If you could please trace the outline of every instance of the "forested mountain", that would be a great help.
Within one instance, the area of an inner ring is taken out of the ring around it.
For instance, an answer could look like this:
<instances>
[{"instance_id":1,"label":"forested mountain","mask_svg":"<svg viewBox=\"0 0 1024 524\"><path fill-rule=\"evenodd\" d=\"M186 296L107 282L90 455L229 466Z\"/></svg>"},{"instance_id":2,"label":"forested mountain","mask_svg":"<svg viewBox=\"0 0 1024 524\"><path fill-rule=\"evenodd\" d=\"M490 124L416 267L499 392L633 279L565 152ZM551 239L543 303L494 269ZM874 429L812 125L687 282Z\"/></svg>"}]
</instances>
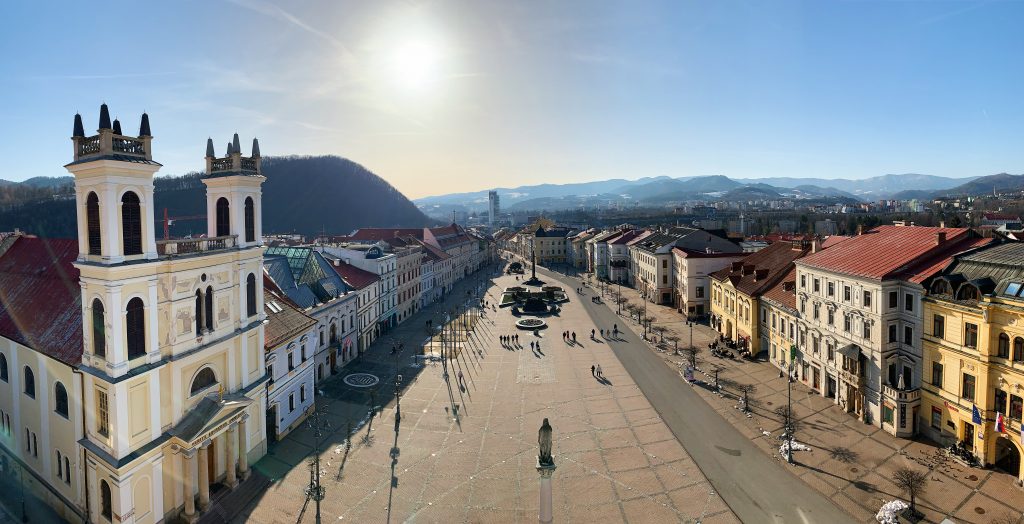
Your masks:
<instances>
[{"instance_id":1,"label":"forested mountain","mask_svg":"<svg viewBox=\"0 0 1024 524\"><path fill-rule=\"evenodd\" d=\"M296 233L312 235L325 231L336 234L345 234L359 227L420 227L434 224L414 204L387 182L357 163L335 156L311 157L268 157L263 159L263 174L268 178L263 185L263 229L265 233ZM170 217L183 217L173 222L170 228L171 237L206 233L205 220L196 217L206 215L205 188L198 173L179 176L159 177L155 179L155 207L156 231L162 236L164 208ZM74 237L76 233L74 199L37 200L0 212L0 232L18 228L45 237ZM0 195L9 188L0 186Z\"/></svg>"}]
</instances>

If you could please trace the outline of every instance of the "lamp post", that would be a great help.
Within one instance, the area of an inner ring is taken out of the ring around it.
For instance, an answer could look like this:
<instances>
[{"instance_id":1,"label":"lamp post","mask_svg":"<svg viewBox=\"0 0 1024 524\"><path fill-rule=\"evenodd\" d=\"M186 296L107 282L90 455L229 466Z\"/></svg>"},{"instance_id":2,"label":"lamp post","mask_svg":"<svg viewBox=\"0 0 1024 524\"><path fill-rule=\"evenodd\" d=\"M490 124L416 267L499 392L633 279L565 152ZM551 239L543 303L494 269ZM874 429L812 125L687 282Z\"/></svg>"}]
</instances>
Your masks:
<instances>
[{"instance_id":1,"label":"lamp post","mask_svg":"<svg viewBox=\"0 0 1024 524\"><path fill-rule=\"evenodd\" d=\"M796 345L791 345L790 352L790 360L787 366L787 414L786 419L788 439L787 454L787 462L793 465L793 433L792 394L792 364L796 349Z\"/></svg>"},{"instance_id":2,"label":"lamp post","mask_svg":"<svg viewBox=\"0 0 1024 524\"><path fill-rule=\"evenodd\" d=\"M322 433L323 429L331 427L329 421L325 420L321 420L319 411L314 401L314 409L309 422L314 434L314 445L313 456L310 460L310 483L305 492L308 501L310 499L315 502L316 511L315 520L316 524L321 524L321 512L320 503L325 497L325 489L320 482L320 448Z\"/></svg>"}]
</instances>

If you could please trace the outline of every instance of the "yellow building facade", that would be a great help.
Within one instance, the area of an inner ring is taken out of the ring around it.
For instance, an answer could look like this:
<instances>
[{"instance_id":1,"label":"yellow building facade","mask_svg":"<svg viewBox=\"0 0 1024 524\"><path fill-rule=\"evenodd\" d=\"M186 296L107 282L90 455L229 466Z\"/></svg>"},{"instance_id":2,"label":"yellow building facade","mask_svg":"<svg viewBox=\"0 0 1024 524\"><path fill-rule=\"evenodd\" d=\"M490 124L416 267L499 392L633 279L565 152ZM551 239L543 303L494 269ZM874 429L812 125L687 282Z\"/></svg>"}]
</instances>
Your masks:
<instances>
[{"instance_id":1,"label":"yellow building facade","mask_svg":"<svg viewBox=\"0 0 1024 524\"><path fill-rule=\"evenodd\" d=\"M219 483L230 489L250 475L249 464L266 453L265 424L266 403L261 212L261 159L255 139L251 156L242 156L237 134L223 157L217 157L208 141L205 176L208 228L206 237L157 240L152 178L161 165L153 160L149 117L143 114L138 137L125 135L104 104L97 134L86 137L80 116L76 115L73 137L74 160L65 166L75 179L78 241L41 241L49 251L39 258L52 264L67 258L69 267L58 267L63 287L51 284L39 290L55 294L37 307L55 303L65 306L70 315L46 320L51 328L24 322L0 341L0 419L5 423L0 441L44 488L51 506L67 519L95 522L154 523L179 515L192 522L211 504L210 486ZM18 240L3 257L3 271L18 271L16 263L34 244ZM3 311L3 315L47 315L44 311ZM62 245L75 254L66 257L54 248ZM0 278L7 287L9 274Z\"/></svg>"},{"instance_id":2,"label":"yellow building facade","mask_svg":"<svg viewBox=\"0 0 1024 524\"><path fill-rule=\"evenodd\" d=\"M923 301L924 328L923 351L922 432L934 440L947 445L959 442L983 464L994 466L1021 478L1020 458L1022 453L1021 422L1024 409L1024 295L1024 269L1018 266L1024 258L1024 245L1013 243L1000 245L959 257L938 277L933 280Z\"/></svg>"}]
</instances>

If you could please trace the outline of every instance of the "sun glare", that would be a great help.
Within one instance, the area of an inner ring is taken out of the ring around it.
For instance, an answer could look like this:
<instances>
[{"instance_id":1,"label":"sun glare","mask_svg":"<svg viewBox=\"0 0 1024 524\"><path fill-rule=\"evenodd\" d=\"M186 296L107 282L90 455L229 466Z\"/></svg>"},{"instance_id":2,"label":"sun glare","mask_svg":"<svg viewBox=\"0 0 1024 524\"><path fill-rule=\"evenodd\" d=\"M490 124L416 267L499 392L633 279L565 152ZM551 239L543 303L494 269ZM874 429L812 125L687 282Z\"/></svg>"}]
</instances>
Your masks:
<instances>
[{"instance_id":1,"label":"sun glare","mask_svg":"<svg viewBox=\"0 0 1024 524\"><path fill-rule=\"evenodd\" d=\"M411 41L399 45L395 50L392 59L392 73L395 81L402 87L417 90L422 90L429 87L437 78L438 74L439 51L437 46L425 41Z\"/></svg>"}]
</instances>

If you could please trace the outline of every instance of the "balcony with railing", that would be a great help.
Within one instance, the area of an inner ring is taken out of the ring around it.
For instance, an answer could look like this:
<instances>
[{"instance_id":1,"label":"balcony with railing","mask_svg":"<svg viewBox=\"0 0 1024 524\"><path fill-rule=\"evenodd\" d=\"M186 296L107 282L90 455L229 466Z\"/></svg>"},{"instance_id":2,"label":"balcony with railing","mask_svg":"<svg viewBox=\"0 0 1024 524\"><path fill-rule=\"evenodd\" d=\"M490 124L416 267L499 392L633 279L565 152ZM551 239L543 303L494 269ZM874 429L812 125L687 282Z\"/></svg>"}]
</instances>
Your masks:
<instances>
[{"instance_id":1,"label":"balcony with railing","mask_svg":"<svg viewBox=\"0 0 1024 524\"><path fill-rule=\"evenodd\" d=\"M919 401L921 396L921 392L920 388L916 388L905 390L898 389L887 384L883 384L883 395L887 398L900 403L911 403Z\"/></svg>"},{"instance_id":2,"label":"balcony with railing","mask_svg":"<svg viewBox=\"0 0 1024 524\"><path fill-rule=\"evenodd\" d=\"M203 253L207 253L232 249L237 246L237 235L224 236L205 238L174 239L157 241L157 251L160 256L165 257L182 256Z\"/></svg>"},{"instance_id":3,"label":"balcony with railing","mask_svg":"<svg viewBox=\"0 0 1024 524\"><path fill-rule=\"evenodd\" d=\"M114 134L107 130L101 130L100 134L87 137L74 137L76 160L86 160L90 157L104 157L116 155L121 156L135 157L141 160L147 160L151 158L148 151L150 138L146 137L136 137Z\"/></svg>"}]
</instances>

